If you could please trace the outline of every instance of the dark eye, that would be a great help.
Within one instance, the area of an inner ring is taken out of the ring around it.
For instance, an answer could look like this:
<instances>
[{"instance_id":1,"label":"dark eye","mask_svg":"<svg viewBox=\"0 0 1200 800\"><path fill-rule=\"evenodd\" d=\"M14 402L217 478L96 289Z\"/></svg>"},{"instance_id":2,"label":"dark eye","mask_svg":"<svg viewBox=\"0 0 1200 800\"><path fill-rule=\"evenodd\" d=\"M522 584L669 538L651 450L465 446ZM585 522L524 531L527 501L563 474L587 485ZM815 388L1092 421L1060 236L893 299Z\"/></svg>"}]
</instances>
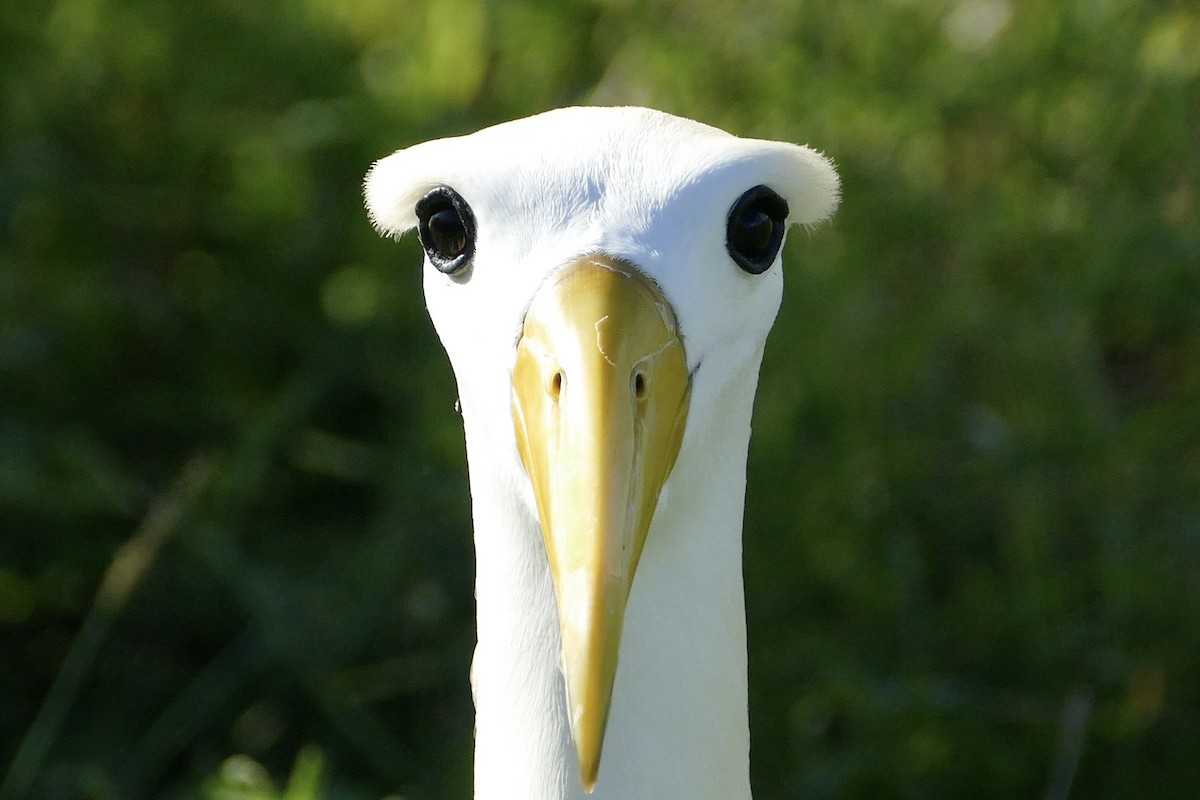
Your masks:
<instances>
[{"instance_id":1,"label":"dark eye","mask_svg":"<svg viewBox=\"0 0 1200 800\"><path fill-rule=\"evenodd\" d=\"M474 252L475 238L475 222L469 206L458 193L448 187L437 187L417 202L415 209L418 219L418 234L423 247L432 265L441 272L448 274L458 273L469 263Z\"/></svg>"},{"instance_id":2,"label":"dark eye","mask_svg":"<svg viewBox=\"0 0 1200 800\"><path fill-rule=\"evenodd\" d=\"M727 250L736 263L745 271L752 274L760 274L768 269L775 260L782 244L789 209L785 200L768 187L761 185L748 190L738 199L729 212L727 227Z\"/></svg>"}]
</instances>

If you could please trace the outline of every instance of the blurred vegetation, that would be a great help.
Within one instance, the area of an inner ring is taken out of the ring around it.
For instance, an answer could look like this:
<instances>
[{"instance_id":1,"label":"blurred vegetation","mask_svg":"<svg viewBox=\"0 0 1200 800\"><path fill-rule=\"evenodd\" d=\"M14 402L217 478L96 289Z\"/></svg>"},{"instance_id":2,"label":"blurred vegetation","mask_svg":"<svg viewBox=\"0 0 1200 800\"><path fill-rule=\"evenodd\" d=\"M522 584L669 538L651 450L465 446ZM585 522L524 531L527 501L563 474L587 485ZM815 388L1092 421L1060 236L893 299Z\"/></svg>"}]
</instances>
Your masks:
<instances>
[{"instance_id":1,"label":"blurred vegetation","mask_svg":"<svg viewBox=\"0 0 1200 800\"><path fill-rule=\"evenodd\" d=\"M833 225L788 244L788 294L764 364L751 456L746 538L754 781L757 798L1195 798L1200 789L1200 12L1192 3L1139 0L590 0L283 1L13 0L0 7L0 796L49 798L468 798L473 718L467 676L473 640L472 557L464 457L452 375L423 312L416 243L378 240L361 212L359 180L372 160L411 143L570 103L649 104L746 135L809 142L838 161L846 200Z\"/></svg>"}]
</instances>

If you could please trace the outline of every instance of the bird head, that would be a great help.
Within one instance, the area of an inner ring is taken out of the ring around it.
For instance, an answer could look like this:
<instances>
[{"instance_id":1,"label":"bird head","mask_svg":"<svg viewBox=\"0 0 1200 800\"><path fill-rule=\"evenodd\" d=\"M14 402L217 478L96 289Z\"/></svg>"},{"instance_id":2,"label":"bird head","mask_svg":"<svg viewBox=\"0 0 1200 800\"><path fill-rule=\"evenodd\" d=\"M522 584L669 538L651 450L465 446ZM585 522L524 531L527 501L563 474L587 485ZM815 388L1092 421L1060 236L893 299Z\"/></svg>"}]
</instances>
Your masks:
<instances>
[{"instance_id":1,"label":"bird head","mask_svg":"<svg viewBox=\"0 0 1200 800\"><path fill-rule=\"evenodd\" d=\"M693 397L698 391L720 391L722 380L697 382L701 369L746 378L739 365L756 364L783 294L780 252L789 226L817 224L831 215L838 201L838 178L827 159L804 146L736 137L705 125L651 110L631 108L567 108L495 126L472 134L414 145L376 162L365 182L366 204L378 230L394 237L416 228L425 251L424 288L428 309L455 370L468 434L489 442L519 478L513 491L540 527L557 601L569 721L585 789L595 785L618 660L625 607L654 515L678 459L687 457L693 430L715 423L703 413L721 405Z\"/></svg>"}]
</instances>

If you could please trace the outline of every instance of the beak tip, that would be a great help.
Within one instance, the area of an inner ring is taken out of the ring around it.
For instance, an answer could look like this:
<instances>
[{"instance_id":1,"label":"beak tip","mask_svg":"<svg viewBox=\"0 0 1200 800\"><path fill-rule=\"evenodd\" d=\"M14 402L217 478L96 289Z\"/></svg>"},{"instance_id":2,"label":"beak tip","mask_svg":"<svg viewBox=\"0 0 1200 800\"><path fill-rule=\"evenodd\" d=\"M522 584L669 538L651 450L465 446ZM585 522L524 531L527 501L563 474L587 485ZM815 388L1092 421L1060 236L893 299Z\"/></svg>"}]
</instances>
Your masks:
<instances>
[{"instance_id":1,"label":"beak tip","mask_svg":"<svg viewBox=\"0 0 1200 800\"><path fill-rule=\"evenodd\" d=\"M585 793L591 794L597 783L607 719L607 701L603 705L602 715L598 718L582 706L577 706L572 718L571 735L574 743L578 761L580 780Z\"/></svg>"},{"instance_id":2,"label":"beak tip","mask_svg":"<svg viewBox=\"0 0 1200 800\"><path fill-rule=\"evenodd\" d=\"M580 776L582 787L585 793L590 794L594 791L598 777L598 758L590 763L580 762Z\"/></svg>"}]
</instances>

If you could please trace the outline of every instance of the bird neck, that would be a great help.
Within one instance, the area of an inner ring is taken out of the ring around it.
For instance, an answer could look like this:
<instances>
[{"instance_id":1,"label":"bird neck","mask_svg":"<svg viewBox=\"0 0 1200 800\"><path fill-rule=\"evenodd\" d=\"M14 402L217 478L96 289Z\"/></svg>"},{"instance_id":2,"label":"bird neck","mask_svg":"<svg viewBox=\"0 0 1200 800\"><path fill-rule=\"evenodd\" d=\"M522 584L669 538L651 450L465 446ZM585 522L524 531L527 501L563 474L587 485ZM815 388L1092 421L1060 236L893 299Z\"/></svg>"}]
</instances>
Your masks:
<instances>
[{"instance_id":1,"label":"bird neck","mask_svg":"<svg viewBox=\"0 0 1200 800\"><path fill-rule=\"evenodd\" d=\"M583 794L568 724L555 596L541 534L508 444L494 435L501 421L473 415L464 403L475 531L478 642L472 667L472 685L476 709L475 800L520 797L528 800L687 799L747 800L750 796L745 616L741 542L746 458L758 357L741 373L709 386L701 369L696 377L687 440L659 504L630 594L598 783L592 795Z\"/></svg>"}]
</instances>

